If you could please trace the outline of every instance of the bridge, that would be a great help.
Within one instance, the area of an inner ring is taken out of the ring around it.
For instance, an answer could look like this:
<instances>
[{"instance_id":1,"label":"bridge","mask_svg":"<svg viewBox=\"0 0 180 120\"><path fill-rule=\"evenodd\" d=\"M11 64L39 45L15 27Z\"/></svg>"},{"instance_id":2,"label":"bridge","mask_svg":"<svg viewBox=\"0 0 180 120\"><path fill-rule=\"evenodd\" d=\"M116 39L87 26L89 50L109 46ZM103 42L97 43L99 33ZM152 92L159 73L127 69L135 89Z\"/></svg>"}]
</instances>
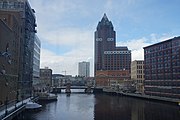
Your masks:
<instances>
[{"instance_id":1,"label":"bridge","mask_svg":"<svg viewBox=\"0 0 180 120\"><path fill-rule=\"evenodd\" d=\"M71 93L71 89L84 89L85 90L84 93L92 93L94 89L94 87L88 86L73 86L67 85L67 86L53 87L53 88L52 92L55 93L61 93L61 90L65 90L63 89L67 90L65 92L67 93Z\"/></svg>"},{"instance_id":2,"label":"bridge","mask_svg":"<svg viewBox=\"0 0 180 120\"><path fill-rule=\"evenodd\" d=\"M71 86L70 89L84 89L88 88L88 86ZM66 89L66 86L62 86L60 87L53 87L53 88ZM92 90L94 87L91 87Z\"/></svg>"}]
</instances>

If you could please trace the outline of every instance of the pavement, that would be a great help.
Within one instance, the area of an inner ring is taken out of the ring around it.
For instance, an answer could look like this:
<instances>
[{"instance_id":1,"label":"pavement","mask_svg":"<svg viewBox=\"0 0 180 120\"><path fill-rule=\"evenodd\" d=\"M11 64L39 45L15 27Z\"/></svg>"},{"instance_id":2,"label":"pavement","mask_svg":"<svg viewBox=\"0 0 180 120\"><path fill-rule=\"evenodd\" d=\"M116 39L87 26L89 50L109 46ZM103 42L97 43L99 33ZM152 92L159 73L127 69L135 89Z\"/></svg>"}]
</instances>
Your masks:
<instances>
[{"instance_id":1,"label":"pavement","mask_svg":"<svg viewBox=\"0 0 180 120\"><path fill-rule=\"evenodd\" d=\"M4 108L0 110L0 120L4 119L3 118L17 110L17 109L21 107L31 100L31 98L28 98L15 104L7 105L7 110L6 111L6 106L4 107L2 107Z\"/></svg>"}]
</instances>

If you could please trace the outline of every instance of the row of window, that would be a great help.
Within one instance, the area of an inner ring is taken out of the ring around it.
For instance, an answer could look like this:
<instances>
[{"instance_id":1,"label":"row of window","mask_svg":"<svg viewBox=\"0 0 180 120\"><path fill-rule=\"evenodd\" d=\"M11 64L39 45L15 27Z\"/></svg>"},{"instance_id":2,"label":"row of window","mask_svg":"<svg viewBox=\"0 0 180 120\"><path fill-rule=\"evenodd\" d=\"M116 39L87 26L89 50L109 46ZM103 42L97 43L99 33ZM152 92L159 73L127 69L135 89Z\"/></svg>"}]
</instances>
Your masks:
<instances>
[{"instance_id":1,"label":"row of window","mask_svg":"<svg viewBox=\"0 0 180 120\"><path fill-rule=\"evenodd\" d=\"M157 80L151 81L146 81L145 79L144 83L145 85L158 86L180 86L180 81L155 81Z\"/></svg>"},{"instance_id":2,"label":"row of window","mask_svg":"<svg viewBox=\"0 0 180 120\"><path fill-rule=\"evenodd\" d=\"M171 93L180 94L180 89L177 88L173 89L167 89L166 87L162 88L152 87L145 87L145 91L157 92L164 93Z\"/></svg>"},{"instance_id":3,"label":"row of window","mask_svg":"<svg viewBox=\"0 0 180 120\"><path fill-rule=\"evenodd\" d=\"M5 2L1 1L0 4L0 8L7 8L11 9L24 8L24 3L22 2L11 2L3 1Z\"/></svg>"},{"instance_id":4,"label":"row of window","mask_svg":"<svg viewBox=\"0 0 180 120\"><path fill-rule=\"evenodd\" d=\"M140 67L138 64L137 69L144 69L144 66L140 65Z\"/></svg>"},{"instance_id":5,"label":"row of window","mask_svg":"<svg viewBox=\"0 0 180 120\"><path fill-rule=\"evenodd\" d=\"M137 75L137 78L144 78L144 75Z\"/></svg>"},{"instance_id":6,"label":"row of window","mask_svg":"<svg viewBox=\"0 0 180 120\"><path fill-rule=\"evenodd\" d=\"M145 79L148 80L179 80L180 78L180 74L178 73L176 74L166 75L162 74L154 75L149 75L145 74Z\"/></svg>"},{"instance_id":7,"label":"row of window","mask_svg":"<svg viewBox=\"0 0 180 120\"><path fill-rule=\"evenodd\" d=\"M137 70L137 74L143 74L144 73L143 70Z\"/></svg>"}]
</instances>

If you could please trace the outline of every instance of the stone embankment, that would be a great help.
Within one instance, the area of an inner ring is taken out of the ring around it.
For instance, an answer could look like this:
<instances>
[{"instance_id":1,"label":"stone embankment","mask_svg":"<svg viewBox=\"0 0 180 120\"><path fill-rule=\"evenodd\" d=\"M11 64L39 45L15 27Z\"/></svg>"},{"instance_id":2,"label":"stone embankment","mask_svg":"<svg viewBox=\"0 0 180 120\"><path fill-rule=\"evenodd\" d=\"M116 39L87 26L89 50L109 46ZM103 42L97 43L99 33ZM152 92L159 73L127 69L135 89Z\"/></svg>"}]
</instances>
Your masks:
<instances>
[{"instance_id":1,"label":"stone embankment","mask_svg":"<svg viewBox=\"0 0 180 120\"><path fill-rule=\"evenodd\" d=\"M170 98L164 97L154 96L142 94L131 93L127 93L120 91L115 90L115 89L110 88L107 88L103 89L103 92L108 94L119 95L133 97L142 99L151 100L157 101L168 102L173 103L179 105L180 101L180 99Z\"/></svg>"}]
</instances>

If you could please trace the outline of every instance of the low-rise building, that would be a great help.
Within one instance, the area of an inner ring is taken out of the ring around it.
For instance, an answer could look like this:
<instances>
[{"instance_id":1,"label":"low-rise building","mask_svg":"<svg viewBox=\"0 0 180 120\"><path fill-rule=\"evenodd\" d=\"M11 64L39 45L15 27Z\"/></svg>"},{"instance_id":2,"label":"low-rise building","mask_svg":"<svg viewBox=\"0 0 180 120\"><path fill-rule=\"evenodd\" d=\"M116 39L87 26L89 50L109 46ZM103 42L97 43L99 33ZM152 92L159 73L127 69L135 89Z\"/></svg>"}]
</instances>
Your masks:
<instances>
[{"instance_id":1,"label":"low-rise building","mask_svg":"<svg viewBox=\"0 0 180 120\"><path fill-rule=\"evenodd\" d=\"M41 67L40 72L40 77L41 83L42 83L47 87L51 87L52 85L52 69L50 69L47 67L46 67L42 69Z\"/></svg>"}]
</instances>

